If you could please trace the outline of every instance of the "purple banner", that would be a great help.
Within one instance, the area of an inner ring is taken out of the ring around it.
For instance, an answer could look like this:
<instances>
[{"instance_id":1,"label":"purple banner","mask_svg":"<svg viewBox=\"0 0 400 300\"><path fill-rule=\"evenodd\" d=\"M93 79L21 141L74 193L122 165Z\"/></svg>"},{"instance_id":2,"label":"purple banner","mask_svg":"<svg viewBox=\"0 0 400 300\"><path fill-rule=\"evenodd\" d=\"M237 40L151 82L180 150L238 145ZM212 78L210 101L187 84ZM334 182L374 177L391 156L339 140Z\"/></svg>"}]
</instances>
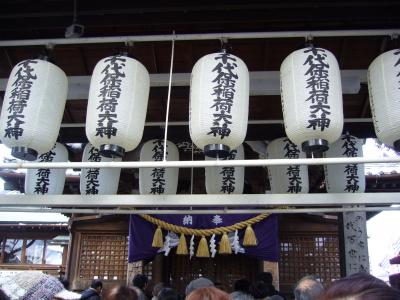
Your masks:
<instances>
[{"instance_id":1,"label":"purple banner","mask_svg":"<svg viewBox=\"0 0 400 300\"><path fill-rule=\"evenodd\" d=\"M278 261L279 256L278 223L276 214L270 216L252 226L258 241L258 245L250 247L243 247L242 244L245 229L239 230L239 240L241 248L241 253L255 257L262 260L274 261ZM152 245L153 236L157 227L156 226L137 215L131 215L129 229L129 254L128 259L130 263L141 260L152 260L159 250L158 248L153 248ZM155 215L154 217L169 223L180 226L197 229L202 229L213 228L232 225L238 223L256 216L251 214L229 215L190 215ZM195 237L195 250L197 248L200 237ZM216 245L219 245L219 240L222 236L216 235ZM191 236L186 236L188 247ZM163 234L164 238L168 232L163 229ZM208 236L207 240L210 240Z\"/></svg>"}]
</instances>

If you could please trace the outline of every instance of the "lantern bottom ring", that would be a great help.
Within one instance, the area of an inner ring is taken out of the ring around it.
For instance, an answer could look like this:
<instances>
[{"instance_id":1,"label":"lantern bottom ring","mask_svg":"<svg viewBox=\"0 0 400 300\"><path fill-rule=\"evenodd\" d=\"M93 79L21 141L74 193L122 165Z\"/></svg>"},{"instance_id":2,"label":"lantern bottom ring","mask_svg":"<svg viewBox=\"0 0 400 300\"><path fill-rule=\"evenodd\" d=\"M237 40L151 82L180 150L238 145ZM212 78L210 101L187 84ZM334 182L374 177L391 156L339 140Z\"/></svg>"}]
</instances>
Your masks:
<instances>
[{"instance_id":1,"label":"lantern bottom ring","mask_svg":"<svg viewBox=\"0 0 400 300\"><path fill-rule=\"evenodd\" d=\"M400 152L400 139L395 141L394 140L393 147L395 150L395 151Z\"/></svg>"},{"instance_id":2,"label":"lantern bottom ring","mask_svg":"<svg viewBox=\"0 0 400 300\"><path fill-rule=\"evenodd\" d=\"M209 144L204 147L204 152L206 156L216 158L224 158L230 155L230 149L228 146L221 144Z\"/></svg>"},{"instance_id":3,"label":"lantern bottom ring","mask_svg":"<svg viewBox=\"0 0 400 300\"><path fill-rule=\"evenodd\" d=\"M100 155L105 157L112 158L116 158L123 157L125 153L125 149L123 147L113 144L104 144L100 146L99 151Z\"/></svg>"},{"instance_id":4,"label":"lantern bottom ring","mask_svg":"<svg viewBox=\"0 0 400 300\"><path fill-rule=\"evenodd\" d=\"M11 151L11 155L18 159L29 161L33 161L37 159L38 153L36 150L29 148L25 147L21 147L15 146L17 147L12 147Z\"/></svg>"},{"instance_id":5,"label":"lantern bottom ring","mask_svg":"<svg viewBox=\"0 0 400 300\"><path fill-rule=\"evenodd\" d=\"M329 149L328 142L327 140L321 139L312 139L302 143L302 150L308 154L311 153L321 153L326 151Z\"/></svg>"}]
</instances>

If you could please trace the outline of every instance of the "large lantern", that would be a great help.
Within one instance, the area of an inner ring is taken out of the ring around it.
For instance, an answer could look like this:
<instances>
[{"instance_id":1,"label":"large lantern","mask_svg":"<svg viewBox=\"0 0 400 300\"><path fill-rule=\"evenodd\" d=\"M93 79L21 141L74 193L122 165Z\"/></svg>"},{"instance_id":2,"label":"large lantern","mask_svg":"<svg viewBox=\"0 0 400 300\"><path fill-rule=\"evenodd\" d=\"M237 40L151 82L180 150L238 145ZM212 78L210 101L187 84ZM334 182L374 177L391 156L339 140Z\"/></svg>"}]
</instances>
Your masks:
<instances>
[{"instance_id":1,"label":"large lantern","mask_svg":"<svg viewBox=\"0 0 400 300\"><path fill-rule=\"evenodd\" d=\"M350 164L332 164L324 166L325 174L326 186L328 193L343 193L347 192L352 193L365 191L365 183L364 164L356 164L352 163ZM363 157L363 152L362 146L363 144L363 140L350 135L342 135L338 141L331 145L329 149L325 154L326 157Z\"/></svg>"},{"instance_id":2,"label":"large lantern","mask_svg":"<svg viewBox=\"0 0 400 300\"><path fill-rule=\"evenodd\" d=\"M244 177L245 167L230 167L206 167L205 172L206 190L208 194L242 194L244 186ZM224 160L244 160L244 149L242 144L236 149L231 151L228 157L224 158ZM213 160L213 158L206 157L206 160Z\"/></svg>"},{"instance_id":3,"label":"large lantern","mask_svg":"<svg viewBox=\"0 0 400 300\"><path fill-rule=\"evenodd\" d=\"M343 114L342 91L340 73L338 63L335 57L332 53L325 49L319 48L309 47L292 52L283 62L280 68L281 90L281 95L284 121L286 134L291 141L297 145L301 146L303 151L310 152L322 152L328 150L328 145L334 142L340 137L343 127Z\"/></svg>"},{"instance_id":4,"label":"large lantern","mask_svg":"<svg viewBox=\"0 0 400 300\"><path fill-rule=\"evenodd\" d=\"M19 63L13 68L8 81L3 103L0 121L0 135L2 143L11 148L11 154L18 159L33 161L37 158L38 154L42 154L51 150L55 143L59 132L67 96L68 86L67 78L64 72L58 67L52 63L41 59L24 60Z\"/></svg>"},{"instance_id":5,"label":"large lantern","mask_svg":"<svg viewBox=\"0 0 400 300\"><path fill-rule=\"evenodd\" d=\"M91 168L89 169L82 169L80 177L80 193L88 195L98 194L103 195L112 195L117 193L121 169L119 168ZM121 158L110 158L101 156L98 149L94 147L88 143L84 149L82 160L84 162L100 162L121 161Z\"/></svg>"},{"instance_id":6,"label":"large lantern","mask_svg":"<svg viewBox=\"0 0 400 300\"><path fill-rule=\"evenodd\" d=\"M308 193L309 189L308 167L304 165L289 165L287 166L268 166L269 179L272 193ZM301 152L298 146L290 141L287 137L276 139L269 143L267 149L267 159L294 159L305 158L304 152Z\"/></svg>"},{"instance_id":7,"label":"large lantern","mask_svg":"<svg viewBox=\"0 0 400 300\"><path fill-rule=\"evenodd\" d=\"M111 157L122 157L126 151L130 151L137 147L141 140L143 132L146 115L150 83L149 73L141 63L134 59L127 56L119 55L105 58L98 62L93 72L90 85L87 113L86 126L86 134L90 142L95 147L99 149L102 156Z\"/></svg>"},{"instance_id":8,"label":"large lantern","mask_svg":"<svg viewBox=\"0 0 400 300\"><path fill-rule=\"evenodd\" d=\"M368 68L368 74L369 96L372 115L374 123L375 132L379 140L390 147L394 147L396 151L400 151L400 82L399 78L400 68L400 49L396 49L382 54L375 59Z\"/></svg>"},{"instance_id":9,"label":"large lantern","mask_svg":"<svg viewBox=\"0 0 400 300\"><path fill-rule=\"evenodd\" d=\"M249 73L246 65L240 58L224 52L207 55L198 60L193 68L191 76L190 91L189 126L191 139L198 148L203 149L206 155L212 157L224 157L228 156L231 150L235 149L242 144L246 135L247 129L249 98Z\"/></svg>"},{"instance_id":10,"label":"large lantern","mask_svg":"<svg viewBox=\"0 0 400 300\"><path fill-rule=\"evenodd\" d=\"M42 168L38 169L28 169L26 174L25 181L25 194L31 194L29 195L40 194L62 194L64 189L65 179L66 173L65 175L66 169L59 169ZM52 149L48 152L43 154L38 157L37 162L68 162L68 152L65 146L57 142Z\"/></svg>"},{"instance_id":11,"label":"large lantern","mask_svg":"<svg viewBox=\"0 0 400 300\"><path fill-rule=\"evenodd\" d=\"M139 168L139 188L140 194L176 194L177 190L179 172L179 168ZM164 140L150 140L143 144L140 154L140 161L163 161L163 154ZM179 161L179 152L177 146L171 142L167 140L167 151L166 158L171 161Z\"/></svg>"}]
</instances>

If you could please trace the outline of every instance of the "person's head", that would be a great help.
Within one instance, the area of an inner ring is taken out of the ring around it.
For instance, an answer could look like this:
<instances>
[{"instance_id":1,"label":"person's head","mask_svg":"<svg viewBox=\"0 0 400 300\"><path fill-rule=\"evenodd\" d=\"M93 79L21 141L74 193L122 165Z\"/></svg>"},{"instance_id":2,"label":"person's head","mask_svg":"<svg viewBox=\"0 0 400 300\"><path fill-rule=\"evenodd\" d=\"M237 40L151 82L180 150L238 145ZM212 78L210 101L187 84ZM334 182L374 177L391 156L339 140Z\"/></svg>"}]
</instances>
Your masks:
<instances>
[{"instance_id":1,"label":"person's head","mask_svg":"<svg viewBox=\"0 0 400 300\"><path fill-rule=\"evenodd\" d=\"M268 285L272 285L273 281L273 277L271 273L269 272L262 272L256 275L256 281L262 281Z\"/></svg>"},{"instance_id":2,"label":"person's head","mask_svg":"<svg viewBox=\"0 0 400 300\"><path fill-rule=\"evenodd\" d=\"M0 287L4 292L7 297L22 299L64 299L65 293L69 295L70 299L79 299L81 295L67 291L56 277L51 276L38 271L22 271L8 276L0 277Z\"/></svg>"},{"instance_id":3,"label":"person's head","mask_svg":"<svg viewBox=\"0 0 400 300\"><path fill-rule=\"evenodd\" d=\"M251 285L250 288L250 293L254 298L255 299L263 299L270 295L270 289L268 285L263 281L257 281Z\"/></svg>"},{"instance_id":4,"label":"person's head","mask_svg":"<svg viewBox=\"0 0 400 300\"><path fill-rule=\"evenodd\" d=\"M190 295L189 294L196 289L206 287L214 287L214 283L209 279L205 277L201 277L191 281L187 286L185 292L186 295Z\"/></svg>"},{"instance_id":5,"label":"person's head","mask_svg":"<svg viewBox=\"0 0 400 300\"><path fill-rule=\"evenodd\" d=\"M108 290L102 298L104 300L137 300L138 298L137 293L132 289L128 287L124 286L116 286Z\"/></svg>"},{"instance_id":6,"label":"person's head","mask_svg":"<svg viewBox=\"0 0 400 300\"><path fill-rule=\"evenodd\" d=\"M62 278L59 278L60 283L61 282L65 289L69 289L69 287L70 283L68 279L64 277L60 277Z\"/></svg>"},{"instance_id":7,"label":"person's head","mask_svg":"<svg viewBox=\"0 0 400 300\"><path fill-rule=\"evenodd\" d=\"M294 292L295 300L315 300L320 299L320 298L324 292L324 288L322 284L313 276L306 276L301 279L298 282L294 290Z\"/></svg>"},{"instance_id":8,"label":"person's head","mask_svg":"<svg viewBox=\"0 0 400 300\"><path fill-rule=\"evenodd\" d=\"M6 294L1 288L0 290L0 300L9 300L9 298Z\"/></svg>"},{"instance_id":9,"label":"person's head","mask_svg":"<svg viewBox=\"0 0 400 300\"><path fill-rule=\"evenodd\" d=\"M155 284L152 291L152 296L157 297L162 289L164 288L164 283L162 282Z\"/></svg>"},{"instance_id":10,"label":"person's head","mask_svg":"<svg viewBox=\"0 0 400 300\"><path fill-rule=\"evenodd\" d=\"M229 300L229 294L214 287L204 287L202 288L198 288L192 291L186 298L186 300L206 300L204 299L211 300Z\"/></svg>"},{"instance_id":11,"label":"person's head","mask_svg":"<svg viewBox=\"0 0 400 300\"><path fill-rule=\"evenodd\" d=\"M238 279L240 280L236 280L234 284L234 290L236 291L240 291L245 293L249 293L249 290L251 283L249 280L245 279Z\"/></svg>"},{"instance_id":12,"label":"person's head","mask_svg":"<svg viewBox=\"0 0 400 300\"><path fill-rule=\"evenodd\" d=\"M390 287L383 281L374 277L374 276L364 273L357 273L335 281L333 283L323 296L322 300L337 300L341 299L354 300L374 300L378 299L383 300L391 300L400 299L400 292Z\"/></svg>"},{"instance_id":13,"label":"person's head","mask_svg":"<svg viewBox=\"0 0 400 300\"><path fill-rule=\"evenodd\" d=\"M92 280L90 287L95 290L99 293L100 293L103 287L102 281L98 279L93 279L95 280Z\"/></svg>"},{"instance_id":14,"label":"person's head","mask_svg":"<svg viewBox=\"0 0 400 300\"><path fill-rule=\"evenodd\" d=\"M146 275L142 274L136 274L134 277L132 282L133 286L140 288L138 289L144 290L146 288L148 281L148 279Z\"/></svg>"},{"instance_id":15,"label":"person's head","mask_svg":"<svg viewBox=\"0 0 400 300\"><path fill-rule=\"evenodd\" d=\"M158 299L159 300L179 300L179 295L171 288L163 288L159 293L157 297Z\"/></svg>"}]
</instances>

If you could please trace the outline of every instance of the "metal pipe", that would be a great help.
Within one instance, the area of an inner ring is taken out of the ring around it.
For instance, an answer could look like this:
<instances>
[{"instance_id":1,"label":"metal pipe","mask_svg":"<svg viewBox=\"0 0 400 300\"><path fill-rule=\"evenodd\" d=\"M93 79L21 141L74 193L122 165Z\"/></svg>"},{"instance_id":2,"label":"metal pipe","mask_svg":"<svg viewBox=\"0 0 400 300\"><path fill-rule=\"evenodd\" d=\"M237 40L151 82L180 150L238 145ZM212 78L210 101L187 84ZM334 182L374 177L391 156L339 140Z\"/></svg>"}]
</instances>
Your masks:
<instances>
[{"instance_id":1,"label":"metal pipe","mask_svg":"<svg viewBox=\"0 0 400 300\"><path fill-rule=\"evenodd\" d=\"M284 124L284 122L281 118L280 120L276 119L277 120L249 120L248 123L250 125L259 125L263 124L267 125L272 124ZM344 119L344 123L372 123L372 118L346 118L348 119ZM64 123L60 126L66 128L78 128L85 127L85 123ZM188 126L188 121L169 121L167 126ZM147 122L146 121L145 126L150 127L154 126L155 127L160 127L165 126L165 122Z\"/></svg>"},{"instance_id":2,"label":"metal pipe","mask_svg":"<svg viewBox=\"0 0 400 300\"><path fill-rule=\"evenodd\" d=\"M0 41L0 47L28 46L47 45L94 44L107 43L150 42L171 41L172 37L177 41L211 40L217 40L226 39L230 40L235 39L264 39L287 38L325 37L337 37L360 36L391 36L400 34L400 29L372 29L370 30L341 30L309 31L288 31L266 32L223 33L188 34L160 35L126 36L100 37L74 38L68 39L64 38L60 39L43 39L21 40L16 40Z\"/></svg>"},{"instance_id":3,"label":"metal pipe","mask_svg":"<svg viewBox=\"0 0 400 300\"><path fill-rule=\"evenodd\" d=\"M19 168L28 169L50 168L52 169L69 168L165 168L172 167L185 168L189 168L193 167L197 168L210 167L234 167L245 166L249 167L264 166L308 165L348 164L369 163L400 163L400 156L396 157L384 157L378 158L356 157L326 158L283 159L263 159L241 160L221 160L187 161L132 161L118 162L114 161L110 162L30 162L8 163L0 163L0 169L21 169Z\"/></svg>"},{"instance_id":4,"label":"metal pipe","mask_svg":"<svg viewBox=\"0 0 400 300\"><path fill-rule=\"evenodd\" d=\"M387 206L400 204L399 193L327 193L323 194L223 194L217 195L203 194L151 195L128 194L110 195L28 195L14 194L0 195L0 207L36 207L99 208L97 207L107 208L132 209L133 207L146 209L159 207L168 208L175 208L179 207L185 209L192 207L212 209L216 208L220 209L228 207L232 209L255 209L277 207L299 207L303 206L310 207L336 207L356 205L375 206Z\"/></svg>"},{"instance_id":5,"label":"metal pipe","mask_svg":"<svg viewBox=\"0 0 400 300\"><path fill-rule=\"evenodd\" d=\"M310 208L270 209L230 209L194 210L169 210L129 209L101 209L93 208L87 209L65 208L33 208L25 207L21 208L17 207L0 207L0 212L13 212L62 213L98 214L118 214L120 215L135 214L168 215L169 214L190 214L194 215L209 214L254 214L269 213L284 214L307 213L329 213L352 212L389 211L395 211L400 210L400 206L394 207L352 207L330 208Z\"/></svg>"}]
</instances>

